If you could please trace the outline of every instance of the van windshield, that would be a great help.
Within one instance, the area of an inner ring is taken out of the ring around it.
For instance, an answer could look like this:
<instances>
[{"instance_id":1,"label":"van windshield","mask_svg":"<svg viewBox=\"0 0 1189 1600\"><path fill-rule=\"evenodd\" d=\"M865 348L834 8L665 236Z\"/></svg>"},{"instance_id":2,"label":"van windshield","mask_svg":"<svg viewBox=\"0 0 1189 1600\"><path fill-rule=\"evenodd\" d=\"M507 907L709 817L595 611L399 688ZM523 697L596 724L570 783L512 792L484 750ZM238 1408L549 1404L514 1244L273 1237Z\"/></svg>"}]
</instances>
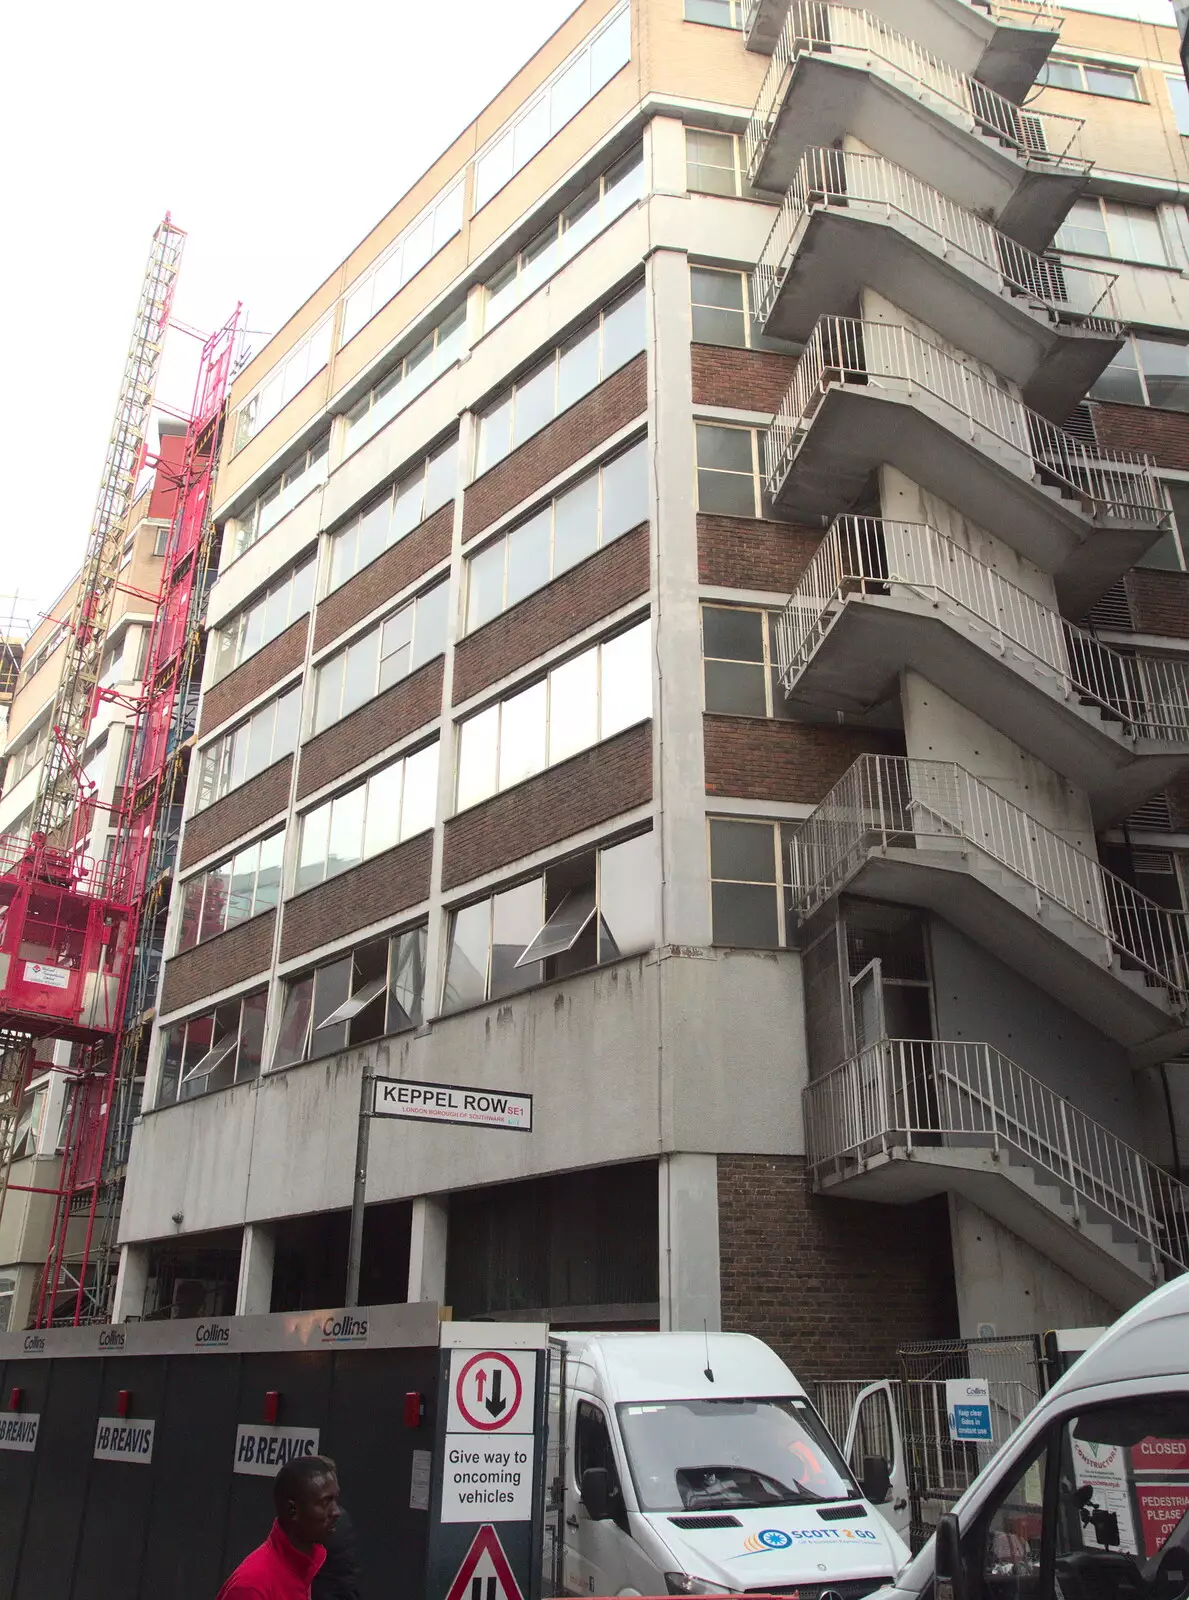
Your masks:
<instances>
[{"instance_id":1,"label":"van windshield","mask_svg":"<svg viewBox=\"0 0 1189 1600\"><path fill-rule=\"evenodd\" d=\"M656 1511L736 1509L854 1498L858 1491L837 1450L809 1403L799 1398L733 1399L620 1404L616 1409L641 1510Z\"/></svg>"}]
</instances>

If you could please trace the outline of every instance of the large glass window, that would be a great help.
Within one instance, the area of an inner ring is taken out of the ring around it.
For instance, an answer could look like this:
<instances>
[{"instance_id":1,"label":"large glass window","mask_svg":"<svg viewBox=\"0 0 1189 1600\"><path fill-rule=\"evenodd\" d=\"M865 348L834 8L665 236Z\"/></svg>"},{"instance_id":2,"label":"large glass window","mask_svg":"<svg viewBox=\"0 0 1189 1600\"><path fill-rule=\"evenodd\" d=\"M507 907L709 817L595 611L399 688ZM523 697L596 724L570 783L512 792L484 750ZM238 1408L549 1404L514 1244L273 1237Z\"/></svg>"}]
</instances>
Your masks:
<instances>
[{"instance_id":1,"label":"large glass window","mask_svg":"<svg viewBox=\"0 0 1189 1600\"><path fill-rule=\"evenodd\" d=\"M553 668L547 676L459 724L456 808L460 811L652 715L651 631L648 619Z\"/></svg>"},{"instance_id":2,"label":"large glass window","mask_svg":"<svg viewBox=\"0 0 1189 1600\"><path fill-rule=\"evenodd\" d=\"M267 1001L266 988L171 1025L163 1030L163 1059L156 1100L159 1107L254 1078L259 1075Z\"/></svg>"},{"instance_id":3,"label":"large glass window","mask_svg":"<svg viewBox=\"0 0 1189 1600\"><path fill-rule=\"evenodd\" d=\"M205 746L199 754L199 772L195 811L205 808L295 750L298 742L301 700L300 686L295 686L276 699L262 706L246 720Z\"/></svg>"},{"instance_id":4,"label":"large glass window","mask_svg":"<svg viewBox=\"0 0 1189 1600\"><path fill-rule=\"evenodd\" d=\"M547 869L544 874L455 911L451 918L443 1007L446 1013L524 990L551 978L560 977L652 948L655 939L656 865L652 834L644 834L602 849L589 851Z\"/></svg>"},{"instance_id":5,"label":"large glass window","mask_svg":"<svg viewBox=\"0 0 1189 1600\"><path fill-rule=\"evenodd\" d=\"M424 925L370 941L286 982L281 1024L272 1062L273 1069L319 1058L388 1035L421 1026L423 1015L427 930Z\"/></svg>"},{"instance_id":6,"label":"large glass window","mask_svg":"<svg viewBox=\"0 0 1189 1600\"><path fill-rule=\"evenodd\" d=\"M740 272L690 265L692 334L694 342L725 345L742 348L751 346L752 336L747 275Z\"/></svg>"},{"instance_id":7,"label":"large glass window","mask_svg":"<svg viewBox=\"0 0 1189 1600\"><path fill-rule=\"evenodd\" d=\"M737 134L693 128L686 128L686 145L687 187L690 191L732 197L748 196L752 193L746 179L746 168L741 139Z\"/></svg>"},{"instance_id":8,"label":"large glass window","mask_svg":"<svg viewBox=\"0 0 1189 1600\"><path fill-rule=\"evenodd\" d=\"M233 557L239 556L261 538L314 489L327 481L329 466L329 432L326 432L282 474L271 482L243 513L236 518L232 549Z\"/></svg>"},{"instance_id":9,"label":"large glass window","mask_svg":"<svg viewBox=\"0 0 1189 1600\"><path fill-rule=\"evenodd\" d=\"M313 601L317 556L311 556L294 569L277 579L251 603L216 629L215 659L212 682L217 682L270 642L311 609Z\"/></svg>"},{"instance_id":10,"label":"large glass window","mask_svg":"<svg viewBox=\"0 0 1189 1600\"><path fill-rule=\"evenodd\" d=\"M435 815L439 744L435 741L410 755L391 762L351 788L306 812L300 820L300 838L295 893L301 892L355 866L432 827Z\"/></svg>"},{"instance_id":11,"label":"large glass window","mask_svg":"<svg viewBox=\"0 0 1189 1600\"><path fill-rule=\"evenodd\" d=\"M638 145L591 184L520 251L516 257L504 267L487 284L485 326L491 329L644 194L642 146Z\"/></svg>"},{"instance_id":12,"label":"large glass window","mask_svg":"<svg viewBox=\"0 0 1189 1600\"><path fill-rule=\"evenodd\" d=\"M1167 265L1169 259L1156 209L1091 196L1077 199L1054 240L1055 249L1107 258L1124 259L1146 264Z\"/></svg>"},{"instance_id":13,"label":"large glass window","mask_svg":"<svg viewBox=\"0 0 1189 1600\"><path fill-rule=\"evenodd\" d=\"M645 348L645 299L642 285L621 297L506 391L479 419L475 475L481 475Z\"/></svg>"},{"instance_id":14,"label":"large glass window","mask_svg":"<svg viewBox=\"0 0 1189 1600\"><path fill-rule=\"evenodd\" d=\"M457 476L457 442L456 438L417 465L382 496L372 502L331 538L329 590L335 589L372 562L385 550L405 537L442 506L454 499Z\"/></svg>"},{"instance_id":15,"label":"large glass window","mask_svg":"<svg viewBox=\"0 0 1189 1600\"><path fill-rule=\"evenodd\" d=\"M245 846L232 857L187 879L181 886L182 912L177 948L179 952L276 906L279 900L284 841L283 828Z\"/></svg>"},{"instance_id":16,"label":"large glass window","mask_svg":"<svg viewBox=\"0 0 1189 1600\"><path fill-rule=\"evenodd\" d=\"M647 440L641 440L594 471L575 482L522 523L497 537L467 560L466 630L476 629L649 518Z\"/></svg>"},{"instance_id":17,"label":"large glass window","mask_svg":"<svg viewBox=\"0 0 1189 1600\"><path fill-rule=\"evenodd\" d=\"M697 494L698 508L701 512L757 518L762 514L759 444L756 429L699 422L696 426Z\"/></svg>"},{"instance_id":18,"label":"large glass window","mask_svg":"<svg viewBox=\"0 0 1189 1600\"><path fill-rule=\"evenodd\" d=\"M381 621L317 667L314 676L314 708L313 731L315 735L351 713L444 651L447 631L448 582L443 581Z\"/></svg>"},{"instance_id":19,"label":"large glass window","mask_svg":"<svg viewBox=\"0 0 1189 1600\"><path fill-rule=\"evenodd\" d=\"M238 451L324 368L329 360L332 334L333 318L329 316L284 357L247 400L240 406L235 415L233 451Z\"/></svg>"},{"instance_id":20,"label":"large glass window","mask_svg":"<svg viewBox=\"0 0 1189 1600\"><path fill-rule=\"evenodd\" d=\"M791 931L786 888L788 848L795 825L769 821L732 818L709 818L709 838L713 940L716 945L758 948L779 948L786 944Z\"/></svg>"},{"instance_id":21,"label":"large glass window","mask_svg":"<svg viewBox=\"0 0 1189 1600\"><path fill-rule=\"evenodd\" d=\"M1137 100L1141 98L1136 70L1127 66L1061 57L1050 57L1040 70L1036 80L1039 85L1128 100Z\"/></svg>"},{"instance_id":22,"label":"large glass window","mask_svg":"<svg viewBox=\"0 0 1189 1600\"><path fill-rule=\"evenodd\" d=\"M464 179L460 177L430 203L404 230L348 294L345 302L341 343L345 344L460 231L463 219Z\"/></svg>"},{"instance_id":23,"label":"large glass window","mask_svg":"<svg viewBox=\"0 0 1189 1600\"><path fill-rule=\"evenodd\" d=\"M789 717L787 699L780 685L773 630L779 614L758 609L704 604L702 608L702 647L704 666L704 709L710 713L772 717Z\"/></svg>"},{"instance_id":24,"label":"large glass window","mask_svg":"<svg viewBox=\"0 0 1189 1600\"><path fill-rule=\"evenodd\" d=\"M688 21L726 28L741 29L743 25L744 0L684 0L684 18Z\"/></svg>"},{"instance_id":25,"label":"large glass window","mask_svg":"<svg viewBox=\"0 0 1189 1600\"><path fill-rule=\"evenodd\" d=\"M373 436L462 356L465 346L465 307L460 307L426 335L370 390L347 413L346 450L353 451Z\"/></svg>"},{"instance_id":26,"label":"large glass window","mask_svg":"<svg viewBox=\"0 0 1189 1600\"><path fill-rule=\"evenodd\" d=\"M1161 408L1189 411L1189 342L1138 335L1128 335L1125 343L1090 391L1094 399L1150 405Z\"/></svg>"},{"instance_id":27,"label":"large glass window","mask_svg":"<svg viewBox=\"0 0 1189 1600\"><path fill-rule=\"evenodd\" d=\"M1178 133L1182 135L1189 135L1189 85L1182 73L1168 74L1165 79L1169 99L1171 104Z\"/></svg>"}]
</instances>

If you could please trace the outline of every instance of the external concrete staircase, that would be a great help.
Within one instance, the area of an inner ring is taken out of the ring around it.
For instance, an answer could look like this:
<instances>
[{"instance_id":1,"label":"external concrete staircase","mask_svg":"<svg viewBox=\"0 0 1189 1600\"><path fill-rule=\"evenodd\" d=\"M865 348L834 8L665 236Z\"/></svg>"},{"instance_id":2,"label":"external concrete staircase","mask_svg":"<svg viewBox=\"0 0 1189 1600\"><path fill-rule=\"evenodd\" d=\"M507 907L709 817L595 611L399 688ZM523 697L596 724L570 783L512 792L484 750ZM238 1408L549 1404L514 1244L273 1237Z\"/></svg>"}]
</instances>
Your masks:
<instances>
[{"instance_id":1,"label":"external concrete staircase","mask_svg":"<svg viewBox=\"0 0 1189 1600\"><path fill-rule=\"evenodd\" d=\"M1189 1268L1189 1188L987 1043L883 1039L807 1087L804 1093L807 1152L815 1186L819 1191L902 1205L945 1190L962 1195L1118 1307L1125 1307L1162 1281Z\"/></svg>"}]
</instances>

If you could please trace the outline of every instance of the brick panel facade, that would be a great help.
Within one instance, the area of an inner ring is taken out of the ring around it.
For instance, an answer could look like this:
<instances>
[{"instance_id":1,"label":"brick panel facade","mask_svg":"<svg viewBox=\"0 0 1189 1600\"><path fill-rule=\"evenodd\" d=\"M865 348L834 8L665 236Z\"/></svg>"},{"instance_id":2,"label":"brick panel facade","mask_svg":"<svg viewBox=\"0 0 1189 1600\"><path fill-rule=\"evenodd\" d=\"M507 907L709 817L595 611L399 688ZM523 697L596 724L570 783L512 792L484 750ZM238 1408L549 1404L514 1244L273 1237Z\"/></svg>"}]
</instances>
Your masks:
<instances>
[{"instance_id":1,"label":"brick panel facade","mask_svg":"<svg viewBox=\"0 0 1189 1600\"><path fill-rule=\"evenodd\" d=\"M1184 470L1189 469L1189 413L1135 405L1092 402L1095 433L1099 444L1106 448L1140 451L1151 455L1159 466Z\"/></svg>"},{"instance_id":2,"label":"brick panel facade","mask_svg":"<svg viewBox=\"0 0 1189 1600\"><path fill-rule=\"evenodd\" d=\"M443 888L451 889L647 802L652 798L652 726L650 721L626 731L449 820L445 828Z\"/></svg>"},{"instance_id":3,"label":"brick panel facade","mask_svg":"<svg viewBox=\"0 0 1189 1600\"><path fill-rule=\"evenodd\" d=\"M643 525L612 543L457 644L454 661L453 696L455 705L648 591L650 559L649 524Z\"/></svg>"},{"instance_id":4,"label":"brick panel facade","mask_svg":"<svg viewBox=\"0 0 1189 1600\"><path fill-rule=\"evenodd\" d=\"M1133 569L1127 576L1126 585L1135 631L1180 639L1189 639L1189 574L1173 570Z\"/></svg>"},{"instance_id":5,"label":"brick panel facade","mask_svg":"<svg viewBox=\"0 0 1189 1600\"><path fill-rule=\"evenodd\" d=\"M693 403L775 414L788 388L798 359L794 356L773 352L694 343L691 348Z\"/></svg>"},{"instance_id":6,"label":"brick panel facade","mask_svg":"<svg viewBox=\"0 0 1189 1600\"><path fill-rule=\"evenodd\" d=\"M276 911L270 910L190 949L166 962L159 1010L165 1014L197 1002L249 977L266 972L271 962Z\"/></svg>"},{"instance_id":7,"label":"brick panel facade","mask_svg":"<svg viewBox=\"0 0 1189 1600\"><path fill-rule=\"evenodd\" d=\"M187 821L179 865L183 870L285 811L288 804L292 757L286 756L253 779L237 788L207 809L196 814Z\"/></svg>"},{"instance_id":8,"label":"brick panel facade","mask_svg":"<svg viewBox=\"0 0 1189 1600\"><path fill-rule=\"evenodd\" d=\"M284 961L372 924L426 899L429 895L433 836L429 831L359 865L285 903L280 956Z\"/></svg>"},{"instance_id":9,"label":"brick panel facade","mask_svg":"<svg viewBox=\"0 0 1189 1600\"><path fill-rule=\"evenodd\" d=\"M451 551L454 505L451 500L321 602L316 611L314 647L317 651L449 556Z\"/></svg>"},{"instance_id":10,"label":"brick panel facade","mask_svg":"<svg viewBox=\"0 0 1189 1600\"><path fill-rule=\"evenodd\" d=\"M746 717L704 715L704 751L707 795L816 805L862 753L904 755L903 735L897 730L881 731Z\"/></svg>"},{"instance_id":11,"label":"brick panel facade","mask_svg":"<svg viewBox=\"0 0 1189 1600\"><path fill-rule=\"evenodd\" d=\"M440 714L443 678L443 657L436 658L315 737L301 749L297 793L299 800L435 719Z\"/></svg>"},{"instance_id":12,"label":"brick panel facade","mask_svg":"<svg viewBox=\"0 0 1189 1600\"><path fill-rule=\"evenodd\" d=\"M308 614L295 622L284 632L204 693L202 705L202 713L198 731L201 735L220 725L281 680L304 661L308 624Z\"/></svg>"},{"instance_id":13,"label":"brick panel facade","mask_svg":"<svg viewBox=\"0 0 1189 1600\"><path fill-rule=\"evenodd\" d=\"M699 513L697 520L699 582L708 585L790 593L821 542L822 532L789 524Z\"/></svg>"},{"instance_id":14,"label":"brick panel facade","mask_svg":"<svg viewBox=\"0 0 1189 1600\"><path fill-rule=\"evenodd\" d=\"M904 1341L956 1337L958 1328L948 1213L944 1195L903 1207L813 1195L803 1158L720 1154L718 1164L722 1330L752 1333L767 1342L804 1382L895 1374L897 1348Z\"/></svg>"},{"instance_id":15,"label":"brick panel facade","mask_svg":"<svg viewBox=\"0 0 1189 1600\"><path fill-rule=\"evenodd\" d=\"M469 539L646 410L646 357L643 352L471 484L466 491L463 520L463 539Z\"/></svg>"}]
</instances>

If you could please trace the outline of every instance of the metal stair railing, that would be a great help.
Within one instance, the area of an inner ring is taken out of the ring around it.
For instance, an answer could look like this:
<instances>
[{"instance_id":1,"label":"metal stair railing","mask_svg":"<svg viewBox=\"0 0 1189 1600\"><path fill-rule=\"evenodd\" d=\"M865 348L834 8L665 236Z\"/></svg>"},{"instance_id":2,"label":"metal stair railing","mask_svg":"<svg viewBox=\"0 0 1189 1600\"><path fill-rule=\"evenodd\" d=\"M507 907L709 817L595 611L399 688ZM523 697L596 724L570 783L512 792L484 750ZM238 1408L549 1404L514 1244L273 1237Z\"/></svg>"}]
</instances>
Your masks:
<instances>
[{"instance_id":1,"label":"metal stair railing","mask_svg":"<svg viewBox=\"0 0 1189 1600\"><path fill-rule=\"evenodd\" d=\"M930 340L901 325L829 316L818 319L793 372L792 380L764 437L764 466L768 494L776 497L827 393L837 385L899 384L931 394L961 419L961 429L974 441L980 429L1007 445L1018 460L1021 476L1030 471L1034 480L1077 500L1088 514L1161 528L1169 524L1169 501L1149 455L1105 449L1075 437L1026 407L1012 392Z\"/></svg>"},{"instance_id":2,"label":"metal stair railing","mask_svg":"<svg viewBox=\"0 0 1189 1600\"><path fill-rule=\"evenodd\" d=\"M1189 1188L992 1046L981 1042L883 1039L807 1086L803 1093L808 1161L816 1182L830 1173L841 1174L875 1158L920 1147L971 1146L990 1150L997 1158L1007 1149L1023 1156L1032 1168L1071 1191L1075 1225L1104 1219L1124 1229L1150 1251L1152 1259L1180 1271L1189 1270Z\"/></svg>"},{"instance_id":3,"label":"metal stair railing","mask_svg":"<svg viewBox=\"0 0 1189 1600\"><path fill-rule=\"evenodd\" d=\"M873 850L927 848L941 838L959 839L1008 870L1033 889L1039 910L1047 901L1057 905L1105 940L1104 956L1117 956L1124 966L1144 972L1166 989L1172 1007L1180 1016L1189 1010L1189 917L1157 904L955 763L865 754L854 763L810 816L795 829L789 848L793 907L803 921L840 890Z\"/></svg>"},{"instance_id":4,"label":"metal stair railing","mask_svg":"<svg viewBox=\"0 0 1189 1600\"><path fill-rule=\"evenodd\" d=\"M940 100L950 117L1012 150L1021 159L1073 173L1085 173L1093 163L1076 150L1084 119L1025 109L956 68L868 12L822 0L796 0L787 13L748 126L746 143L749 177L753 183L778 114L792 66L805 53L829 54L844 62L850 52L893 81L907 78L915 96L927 105Z\"/></svg>"},{"instance_id":5,"label":"metal stair railing","mask_svg":"<svg viewBox=\"0 0 1189 1600\"><path fill-rule=\"evenodd\" d=\"M1123 326L1114 314L1113 289L1118 275L1086 269L1035 253L883 156L814 147L803 155L752 276L752 295L757 317L766 323L795 257L794 241L803 218L812 210L861 202L880 207L889 218L903 218L933 233L947 255L954 250L967 258L968 266L995 272L1006 291L1045 311L1053 323L1067 323L1091 329L1109 337L1122 335Z\"/></svg>"},{"instance_id":6,"label":"metal stair railing","mask_svg":"<svg viewBox=\"0 0 1189 1600\"><path fill-rule=\"evenodd\" d=\"M1064 15L1056 8L1056 0L969 0L972 10L981 12L1005 26L1060 32ZM742 31L746 39L752 32L763 0L747 0L743 16Z\"/></svg>"},{"instance_id":7,"label":"metal stair railing","mask_svg":"<svg viewBox=\"0 0 1189 1600\"><path fill-rule=\"evenodd\" d=\"M900 585L933 599L944 596L987 627L1001 652L1009 644L1055 680L1063 697L1090 703L1117 720L1129 737L1189 742L1189 660L1119 652L1067 621L930 525L846 515L836 519L802 575L776 626L776 642L781 681L788 694L852 595L885 595Z\"/></svg>"}]
</instances>

